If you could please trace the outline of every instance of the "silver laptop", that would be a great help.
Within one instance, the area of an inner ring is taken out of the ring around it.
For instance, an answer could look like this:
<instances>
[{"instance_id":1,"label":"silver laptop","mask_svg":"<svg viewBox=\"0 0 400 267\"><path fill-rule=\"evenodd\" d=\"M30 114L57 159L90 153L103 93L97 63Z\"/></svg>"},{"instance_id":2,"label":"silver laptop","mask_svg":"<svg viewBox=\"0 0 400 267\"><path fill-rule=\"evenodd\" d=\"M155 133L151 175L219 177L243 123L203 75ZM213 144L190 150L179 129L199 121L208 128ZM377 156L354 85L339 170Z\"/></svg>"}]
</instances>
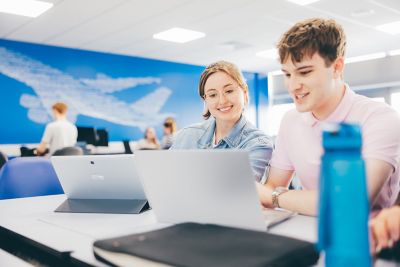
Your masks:
<instances>
[{"instance_id":1,"label":"silver laptop","mask_svg":"<svg viewBox=\"0 0 400 267\"><path fill-rule=\"evenodd\" d=\"M139 213L149 208L145 195L137 170L134 155L92 155L90 156L52 156L51 161L64 191L68 199L61 206L56 209L57 212L80 212L103 213Z\"/></svg>"},{"instance_id":2,"label":"silver laptop","mask_svg":"<svg viewBox=\"0 0 400 267\"><path fill-rule=\"evenodd\" d=\"M136 151L136 161L145 191L151 206L159 222L174 223L188 222L211 223L263 231L268 228L256 190L253 173L250 166L248 152L241 150L174 150L170 151ZM269 211L269 224L288 218L294 214L286 212L282 213L278 211L279 217L275 211Z\"/></svg>"}]
</instances>

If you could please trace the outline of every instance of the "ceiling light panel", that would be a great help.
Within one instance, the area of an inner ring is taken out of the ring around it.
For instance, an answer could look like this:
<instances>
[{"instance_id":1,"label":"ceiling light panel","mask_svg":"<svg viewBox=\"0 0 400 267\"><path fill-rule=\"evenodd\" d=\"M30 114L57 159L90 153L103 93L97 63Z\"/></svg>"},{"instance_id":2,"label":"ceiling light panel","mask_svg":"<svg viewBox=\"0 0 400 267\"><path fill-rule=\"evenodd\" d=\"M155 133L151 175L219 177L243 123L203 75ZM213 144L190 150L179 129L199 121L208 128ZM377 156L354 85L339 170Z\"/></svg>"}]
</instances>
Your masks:
<instances>
[{"instance_id":1,"label":"ceiling light panel","mask_svg":"<svg viewBox=\"0 0 400 267\"><path fill-rule=\"evenodd\" d=\"M1 0L0 3L0 12L6 13L23 16L30 17L37 17L45 12L53 6L53 3L35 0Z\"/></svg>"},{"instance_id":2,"label":"ceiling light panel","mask_svg":"<svg viewBox=\"0 0 400 267\"><path fill-rule=\"evenodd\" d=\"M205 37L207 35L204 33L176 27L153 35L153 38L156 39L173 42L178 43L184 43Z\"/></svg>"}]
</instances>

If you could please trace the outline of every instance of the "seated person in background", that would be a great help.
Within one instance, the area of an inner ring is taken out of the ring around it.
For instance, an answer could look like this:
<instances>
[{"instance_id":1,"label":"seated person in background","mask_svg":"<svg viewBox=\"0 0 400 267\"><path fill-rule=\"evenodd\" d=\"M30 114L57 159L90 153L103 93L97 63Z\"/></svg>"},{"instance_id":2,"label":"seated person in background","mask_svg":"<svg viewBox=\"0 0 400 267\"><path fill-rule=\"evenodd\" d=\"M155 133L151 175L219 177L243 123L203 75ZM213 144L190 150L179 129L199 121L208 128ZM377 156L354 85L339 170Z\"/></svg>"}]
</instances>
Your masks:
<instances>
[{"instance_id":1,"label":"seated person in background","mask_svg":"<svg viewBox=\"0 0 400 267\"><path fill-rule=\"evenodd\" d=\"M260 180L264 173L272 151L272 143L269 137L250 123L245 117L243 113L245 108L249 101L248 87L241 72L234 64L224 61L220 61L208 66L202 73L199 84L199 94L203 101L205 109L203 115L205 122L188 126L178 132L171 149L243 149L249 152L250 161L256 180Z\"/></svg>"},{"instance_id":2,"label":"seated person in background","mask_svg":"<svg viewBox=\"0 0 400 267\"><path fill-rule=\"evenodd\" d=\"M393 205L399 192L400 125L400 117L396 111L384 103L380 103L366 97L354 93L343 80L344 58L346 41L344 32L341 26L333 20L323 19L309 19L297 23L284 34L278 44L279 55L286 86L296 106L295 110L288 111L283 117L270 164L271 168L265 185L257 184L258 191L261 203L266 207L278 207L308 215L316 215L318 196L317 190L319 184L321 157L323 153L322 142L322 126L324 122L337 123L344 122L360 124L362 131L363 141L362 154L365 161L368 191L371 209L378 210ZM304 190L287 190L288 186L295 172Z\"/></svg>"},{"instance_id":3,"label":"seated person in background","mask_svg":"<svg viewBox=\"0 0 400 267\"><path fill-rule=\"evenodd\" d=\"M168 149L172 146L177 128L176 122L173 117L169 117L165 119L164 126L164 135L161 141L161 149Z\"/></svg>"},{"instance_id":4,"label":"seated person in background","mask_svg":"<svg viewBox=\"0 0 400 267\"><path fill-rule=\"evenodd\" d=\"M49 146L49 155L53 154L57 150L66 147L74 146L77 141L77 130L76 126L67 120L67 113L68 107L65 103L61 102L57 102L52 106L53 116L55 119L55 121L48 124L45 129L41 142L36 151L38 155L44 155L46 151L46 147Z\"/></svg>"},{"instance_id":5,"label":"seated person in background","mask_svg":"<svg viewBox=\"0 0 400 267\"><path fill-rule=\"evenodd\" d=\"M147 128L146 127L144 138L138 141L135 146L134 149L137 150L143 150L150 149L148 150L155 149L160 149L160 145L155 132L155 129L151 127Z\"/></svg>"}]
</instances>

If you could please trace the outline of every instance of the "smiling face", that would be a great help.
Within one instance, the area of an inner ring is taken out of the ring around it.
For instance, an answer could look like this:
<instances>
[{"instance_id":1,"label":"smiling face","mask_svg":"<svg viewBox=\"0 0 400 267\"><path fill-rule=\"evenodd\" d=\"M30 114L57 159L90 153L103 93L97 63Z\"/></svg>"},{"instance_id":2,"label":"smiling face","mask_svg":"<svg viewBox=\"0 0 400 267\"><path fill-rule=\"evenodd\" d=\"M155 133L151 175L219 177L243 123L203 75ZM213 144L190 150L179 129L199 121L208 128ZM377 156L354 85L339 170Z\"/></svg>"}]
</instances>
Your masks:
<instances>
[{"instance_id":1,"label":"smiling face","mask_svg":"<svg viewBox=\"0 0 400 267\"><path fill-rule=\"evenodd\" d=\"M235 123L239 120L246 103L246 93L244 89L240 87L238 83L230 76L226 73L222 71L218 71L209 76L205 84L204 89L204 100L207 108L211 114L216 120L217 123Z\"/></svg>"},{"instance_id":2,"label":"smiling face","mask_svg":"<svg viewBox=\"0 0 400 267\"><path fill-rule=\"evenodd\" d=\"M154 140L156 136L155 129L153 128L147 128L145 134L145 138L148 140Z\"/></svg>"},{"instance_id":3,"label":"smiling face","mask_svg":"<svg viewBox=\"0 0 400 267\"><path fill-rule=\"evenodd\" d=\"M344 90L340 90L344 88L341 79L343 67L343 58L338 58L331 64L327 66L326 62L318 53L314 53L312 56L305 57L299 62L293 62L290 56L282 65L282 70L285 76L285 84L296 106L296 109L300 112L312 112L317 119L323 119L330 115L335 109L341 100Z\"/></svg>"},{"instance_id":4,"label":"smiling face","mask_svg":"<svg viewBox=\"0 0 400 267\"><path fill-rule=\"evenodd\" d=\"M283 34L277 45L279 53L279 57L285 77L285 84L299 112L312 112L315 117L321 120L327 118L335 109L339 103L345 91L345 87L342 76L344 67L344 59L346 43L346 37L343 28L334 19L312 18L300 21Z\"/></svg>"}]
</instances>

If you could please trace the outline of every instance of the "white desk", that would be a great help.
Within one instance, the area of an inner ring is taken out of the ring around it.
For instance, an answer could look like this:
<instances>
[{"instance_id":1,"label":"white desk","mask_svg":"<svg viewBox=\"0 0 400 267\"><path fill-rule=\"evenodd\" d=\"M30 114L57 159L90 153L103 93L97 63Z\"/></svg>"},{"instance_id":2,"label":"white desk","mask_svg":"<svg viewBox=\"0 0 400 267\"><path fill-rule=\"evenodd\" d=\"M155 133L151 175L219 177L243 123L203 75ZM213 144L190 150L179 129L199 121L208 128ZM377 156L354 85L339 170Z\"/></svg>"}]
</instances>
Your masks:
<instances>
[{"instance_id":1,"label":"white desk","mask_svg":"<svg viewBox=\"0 0 400 267\"><path fill-rule=\"evenodd\" d=\"M131 214L127 215L105 214L89 214L57 213L53 212L65 199L65 195L55 195L51 196L4 200L0 201L0 226L24 237L40 244L61 255L66 254L70 255L73 260L95 266L107 266L95 259L92 250L92 245L95 240L100 239L141 232L161 228L168 225L157 223L154 215L151 210L138 215ZM313 242L317 241L316 219L313 217L301 216L297 216L272 228L269 232L272 233L301 239ZM396 263L390 263L379 261L377 266L396 266Z\"/></svg>"},{"instance_id":2,"label":"white desk","mask_svg":"<svg viewBox=\"0 0 400 267\"><path fill-rule=\"evenodd\" d=\"M30 264L7 252L1 249L0 250L0 266L15 267L34 267L34 266Z\"/></svg>"},{"instance_id":3,"label":"white desk","mask_svg":"<svg viewBox=\"0 0 400 267\"><path fill-rule=\"evenodd\" d=\"M95 266L106 266L95 259L92 250L92 245L95 240L110 237L160 228L167 225L157 224L155 218L151 211L136 215L94 214L85 214L57 213L53 212L65 199L65 195L55 195L42 197L24 198L0 201L0 226L54 250L55 253L64 254L68 254L77 259Z\"/></svg>"}]
</instances>

